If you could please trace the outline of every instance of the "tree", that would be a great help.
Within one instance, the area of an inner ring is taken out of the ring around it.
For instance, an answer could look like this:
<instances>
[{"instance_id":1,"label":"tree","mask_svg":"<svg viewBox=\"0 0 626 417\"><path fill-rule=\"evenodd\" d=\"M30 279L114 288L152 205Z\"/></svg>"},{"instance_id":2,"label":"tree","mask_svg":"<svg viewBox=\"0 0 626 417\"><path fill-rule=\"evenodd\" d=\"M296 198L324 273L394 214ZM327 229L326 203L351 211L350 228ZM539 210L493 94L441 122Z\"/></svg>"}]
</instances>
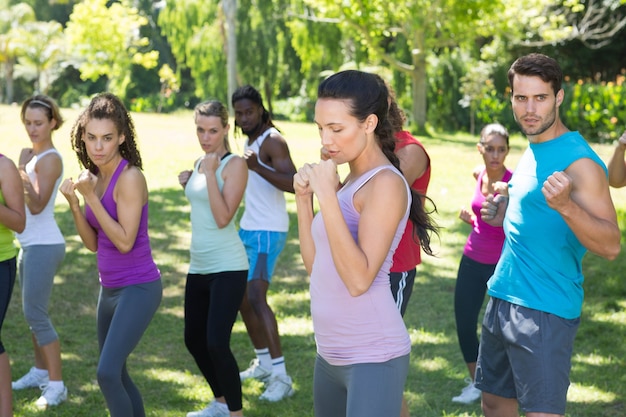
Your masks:
<instances>
[{"instance_id":1,"label":"tree","mask_svg":"<svg viewBox=\"0 0 626 417\"><path fill-rule=\"evenodd\" d=\"M493 13L500 10L499 1L495 0L410 0L396 1L391 8L388 1L382 0L339 2L332 0L303 0L305 7L312 12L301 17L326 22L333 21L342 28L343 36L354 37L368 52L368 59L375 61L380 61L395 71L405 74L410 78L412 102L412 118L418 133L426 133L427 69L428 57L432 54L436 54L438 49L471 44L479 35L487 36L491 34L489 24Z\"/></svg>"},{"instance_id":2,"label":"tree","mask_svg":"<svg viewBox=\"0 0 626 417\"><path fill-rule=\"evenodd\" d=\"M159 55L157 51L142 52L149 43L148 39L140 36L140 28L147 23L147 19L139 14L136 8L130 6L128 0L124 0L120 3L116 2L107 7L107 0L86 0L75 5L65 31L69 48L74 53L74 65L79 69L82 79L95 81L102 76L107 76L107 90L124 98L126 88L130 81L131 67L135 65L140 65L146 68L154 68L157 64Z\"/></svg>"},{"instance_id":3,"label":"tree","mask_svg":"<svg viewBox=\"0 0 626 417\"><path fill-rule=\"evenodd\" d=\"M520 40L522 45L529 47L539 47L551 44L560 44L571 41L577 40L590 49L597 49L609 44L612 40L626 25L626 0L559 0L557 1L536 1L531 9L526 9L525 18L521 22L530 29ZM530 36L526 34L535 34Z\"/></svg>"},{"instance_id":4,"label":"tree","mask_svg":"<svg viewBox=\"0 0 626 417\"><path fill-rule=\"evenodd\" d=\"M237 44L236 29L237 1L235 0L222 0L222 7L225 15L226 41L227 65L228 97L232 97L234 92L237 87ZM228 100L229 114L234 115L231 100Z\"/></svg>"},{"instance_id":5,"label":"tree","mask_svg":"<svg viewBox=\"0 0 626 417\"><path fill-rule=\"evenodd\" d=\"M3 2L0 8L0 64L2 64L4 71L5 90L4 95L4 102L9 103L13 101L14 92L13 88L13 84L15 65L17 61L19 41L21 35L20 26L35 19L35 15L33 9L25 3L19 3L8 7L8 2Z\"/></svg>"},{"instance_id":6,"label":"tree","mask_svg":"<svg viewBox=\"0 0 626 417\"><path fill-rule=\"evenodd\" d=\"M228 94L226 78L226 69L227 65L224 48L226 38L223 27L224 22L218 2L206 2L202 0L172 0L167 2L160 12L158 18L158 24L169 43L176 62L175 70L179 77L184 69L188 69L195 83L195 94L199 97L207 98L212 97L222 100L226 100Z\"/></svg>"},{"instance_id":7,"label":"tree","mask_svg":"<svg viewBox=\"0 0 626 417\"><path fill-rule=\"evenodd\" d=\"M60 73L62 68L58 63L63 54L63 33L61 24L57 22L52 21L50 22L29 22L18 29L19 35L17 43L17 48L19 52L18 65L17 69L19 73L28 77L34 79L34 90L46 93L48 87Z\"/></svg>"}]
</instances>

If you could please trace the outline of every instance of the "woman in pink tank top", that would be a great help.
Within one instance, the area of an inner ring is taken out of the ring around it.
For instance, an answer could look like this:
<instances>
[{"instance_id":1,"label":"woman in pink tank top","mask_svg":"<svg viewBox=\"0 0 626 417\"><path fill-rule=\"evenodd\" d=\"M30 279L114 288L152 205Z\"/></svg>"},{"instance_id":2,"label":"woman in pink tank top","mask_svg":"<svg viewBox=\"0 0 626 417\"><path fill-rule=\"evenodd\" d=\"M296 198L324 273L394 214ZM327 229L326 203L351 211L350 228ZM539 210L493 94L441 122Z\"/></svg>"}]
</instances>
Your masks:
<instances>
[{"instance_id":1,"label":"woman in pink tank top","mask_svg":"<svg viewBox=\"0 0 626 417\"><path fill-rule=\"evenodd\" d=\"M315 120L325 149L330 159L305 165L294 176L301 254L305 267L310 275L311 310L318 353L314 373L314 410L317 417L375 417L400 415L402 396L409 365L410 339L389 289L389 273L393 255L409 218L413 221L423 247L429 252L430 233L436 230L418 197L413 199L409 187L398 168L400 163L394 153L395 141L388 117L388 90L380 76L359 71L343 71L323 80L318 89L318 99L315 109ZM350 171L341 189L336 165L348 163ZM320 211L314 215L313 194L318 198Z\"/></svg>"},{"instance_id":2,"label":"woman in pink tank top","mask_svg":"<svg viewBox=\"0 0 626 417\"><path fill-rule=\"evenodd\" d=\"M466 380L466 385L460 394L452 398L453 402L466 404L479 400L481 391L474 387L474 376L479 345L477 333L478 318L486 292L486 283L493 273L504 243L504 232L502 228L489 225L482 220L480 212L483 202L489 194L497 194L496 182L505 183L510 180L512 173L504 164L509 151L509 133L500 123L487 124L482 130L477 148L485 163L472 173L477 181L471 205L471 210L461 209L459 216L461 220L472 226L472 231L468 237L458 271L455 289L454 304L458 341L470 376Z\"/></svg>"}]
</instances>

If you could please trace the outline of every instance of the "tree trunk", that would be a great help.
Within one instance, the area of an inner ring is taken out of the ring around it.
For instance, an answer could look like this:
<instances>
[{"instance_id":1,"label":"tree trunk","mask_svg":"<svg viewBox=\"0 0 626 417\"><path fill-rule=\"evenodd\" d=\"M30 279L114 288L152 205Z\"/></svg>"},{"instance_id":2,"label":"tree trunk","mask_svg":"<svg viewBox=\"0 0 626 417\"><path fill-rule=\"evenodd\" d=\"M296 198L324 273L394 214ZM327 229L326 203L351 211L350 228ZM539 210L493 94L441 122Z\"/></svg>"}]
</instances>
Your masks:
<instances>
[{"instance_id":1,"label":"tree trunk","mask_svg":"<svg viewBox=\"0 0 626 417\"><path fill-rule=\"evenodd\" d=\"M232 116L234 112L232 107L231 98L237 86L237 51L236 28L236 15L237 5L236 0L222 0L222 6L226 20L226 28L227 38L226 42L227 58L227 77L228 101L229 112Z\"/></svg>"},{"instance_id":2,"label":"tree trunk","mask_svg":"<svg viewBox=\"0 0 626 417\"><path fill-rule=\"evenodd\" d=\"M14 81L13 83L14 66L15 62L11 59L8 59L4 66L5 68L5 102L10 105L13 101L14 95Z\"/></svg>"},{"instance_id":3,"label":"tree trunk","mask_svg":"<svg viewBox=\"0 0 626 417\"><path fill-rule=\"evenodd\" d=\"M414 124L417 131L413 133L420 135L426 135L427 133L426 129L427 89L426 64L426 59L425 54L420 52L414 55L413 61L414 69L411 74L412 86L412 112Z\"/></svg>"}]
</instances>

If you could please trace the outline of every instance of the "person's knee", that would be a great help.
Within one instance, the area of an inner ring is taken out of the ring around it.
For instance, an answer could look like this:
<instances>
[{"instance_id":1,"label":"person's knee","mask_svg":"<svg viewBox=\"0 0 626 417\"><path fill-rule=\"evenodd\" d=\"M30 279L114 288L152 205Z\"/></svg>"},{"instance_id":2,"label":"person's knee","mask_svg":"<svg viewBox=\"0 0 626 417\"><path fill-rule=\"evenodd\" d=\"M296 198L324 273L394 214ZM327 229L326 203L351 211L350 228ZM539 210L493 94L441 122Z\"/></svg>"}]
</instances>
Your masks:
<instances>
[{"instance_id":1,"label":"person's knee","mask_svg":"<svg viewBox=\"0 0 626 417\"><path fill-rule=\"evenodd\" d=\"M266 291L261 290L260 288L252 287L248 287L247 296L247 300L250 305L255 311L259 311L259 310L267 307Z\"/></svg>"},{"instance_id":2,"label":"person's knee","mask_svg":"<svg viewBox=\"0 0 626 417\"><path fill-rule=\"evenodd\" d=\"M220 342L216 340L209 340L207 344L207 350L209 354L213 358L223 358L230 350L228 343Z\"/></svg>"},{"instance_id":3,"label":"person's knee","mask_svg":"<svg viewBox=\"0 0 626 417\"><path fill-rule=\"evenodd\" d=\"M115 381L122 381L119 373L114 371L114 367L108 365L104 363L99 363L96 374L98 383L101 389L104 390L109 387L115 384Z\"/></svg>"}]
</instances>

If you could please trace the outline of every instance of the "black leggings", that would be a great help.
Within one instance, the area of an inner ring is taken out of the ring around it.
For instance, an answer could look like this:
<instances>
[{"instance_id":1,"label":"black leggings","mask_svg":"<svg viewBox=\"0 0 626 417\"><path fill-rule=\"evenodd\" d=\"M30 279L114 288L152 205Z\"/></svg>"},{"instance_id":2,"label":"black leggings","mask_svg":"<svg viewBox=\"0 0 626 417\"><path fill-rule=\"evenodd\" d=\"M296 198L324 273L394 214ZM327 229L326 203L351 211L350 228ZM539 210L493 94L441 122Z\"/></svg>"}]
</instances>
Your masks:
<instances>
[{"instance_id":1,"label":"black leggings","mask_svg":"<svg viewBox=\"0 0 626 417\"><path fill-rule=\"evenodd\" d=\"M466 363L475 363L478 357L479 341L477 334L478 317L486 294L486 283L492 275L496 265L494 264L483 264L475 261L464 255L463 256L459 266L455 290L454 306L458 340L463 356Z\"/></svg>"},{"instance_id":2,"label":"black leggings","mask_svg":"<svg viewBox=\"0 0 626 417\"><path fill-rule=\"evenodd\" d=\"M230 411L237 411L242 409L242 395L238 364L230 348L231 333L246 289L248 270L231 271L209 274L188 274L185 292L185 325L184 334L186 347L193 357L199 369L210 386L215 397L224 397Z\"/></svg>"},{"instance_id":3,"label":"black leggings","mask_svg":"<svg viewBox=\"0 0 626 417\"><path fill-rule=\"evenodd\" d=\"M16 277L16 259L14 256L13 258L0 262L0 332L1 332L4 321L10 302ZM0 338L0 354L4 354L5 349Z\"/></svg>"}]
</instances>

